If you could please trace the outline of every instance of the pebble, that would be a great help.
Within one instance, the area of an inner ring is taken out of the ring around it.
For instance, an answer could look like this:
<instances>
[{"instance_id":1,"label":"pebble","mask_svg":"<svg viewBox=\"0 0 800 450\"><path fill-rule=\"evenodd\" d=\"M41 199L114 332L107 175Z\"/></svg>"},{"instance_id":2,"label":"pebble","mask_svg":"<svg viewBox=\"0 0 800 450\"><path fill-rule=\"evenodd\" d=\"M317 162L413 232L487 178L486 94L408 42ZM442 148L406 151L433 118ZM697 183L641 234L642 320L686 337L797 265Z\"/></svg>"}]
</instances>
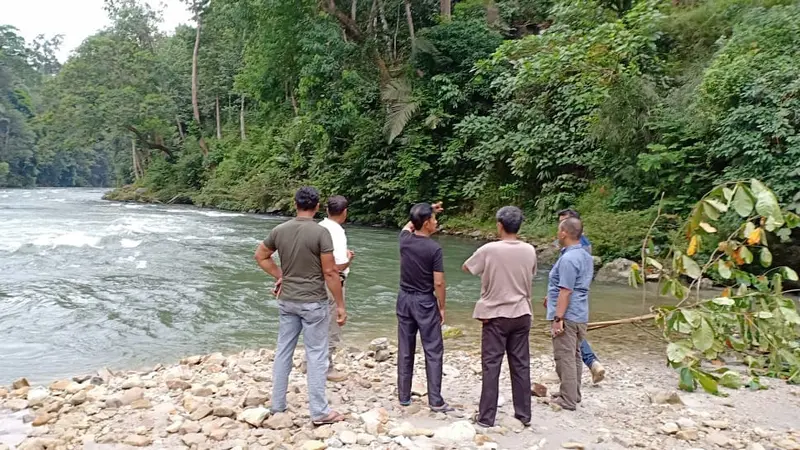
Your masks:
<instances>
[{"instance_id":1,"label":"pebble","mask_svg":"<svg viewBox=\"0 0 800 450\"><path fill-rule=\"evenodd\" d=\"M356 444L358 439L357 434L352 431L348 430L343 430L338 435L338 439L345 445L351 445Z\"/></svg>"},{"instance_id":2,"label":"pebble","mask_svg":"<svg viewBox=\"0 0 800 450\"><path fill-rule=\"evenodd\" d=\"M201 404L190 414L190 419L194 421L199 421L212 414L213 410L211 407L205 404Z\"/></svg>"},{"instance_id":3,"label":"pebble","mask_svg":"<svg viewBox=\"0 0 800 450\"><path fill-rule=\"evenodd\" d=\"M660 431L664 434L671 435L678 433L680 429L679 425L673 422L668 422L660 427Z\"/></svg>"},{"instance_id":4,"label":"pebble","mask_svg":"<svg viewBox=\"0 0 800 450\"><path fill-rule=\"evenodd\" d=\"M699 432L695 429L688 429L686 430L682 430L676 433L676 438L680 440L688 441L699 440Z\"/></svg>"},{"instance_id":5,"label":"pebble","mask_svg":"<svg viewBox=\"0 0 800 450\"><path fill-rule=\"evenodd\" d=\"M681 429L692 429L697 428L697 425L695 421L691 419L684 417L682 417L677 420L677 424L679 425Z\"/></svg>"},{"instance_id":6,"label":"pebble","mask_svg":"<svg viewBox=\"0 0 800 450\"><path fill-rule=\"evenodd\" d=\"M152 440L150 437L134 434L126 437L123 442L124 444L136 447L144 447L148 446L152 444Z\"/></svg>"},{"instance_id":7,"label":"pebble","mask_svg":"<svg viewBox=\"0 0 800 450\"><path fill-rule=\"evenodd\" d=\"M706 441L712 444L722 447L727 447L730 441L728 437L721 433L717 432L710 432L706 437Z\"/></svg>"},{"instance_id":8,"label":"pebble","mask_svg":"<svg viewBox=\"0 0 800 450\"><path fill-rule=\"evenodd\" d=\"M275 430L279 430L291 428L293 425L293 419L289 414L284 412L285 413L278 413L271 416L264 422L264 425L269 428ZM264 410L268 412L265 408L260 408L260 410Z\"/></svg>"},{"instance_id":9,"label":"pebble","mask_svg":"<svg viewBox=\"0 0 800 450\"><path fill-rule=\"evenodd\" d=\"M566 449L583 450L585 449L585 445L581 443L577 442L564 442L566 443L562 443L562 448Z\"/></svg>"},{"instance_id":10,"label":"pebble","mask_svg":"<svg viewBox=\"0 0 800 450\"><path fill-rule=\"evenodd\" d=\"M239 420L247 423L255 427L259 427L264 421L269 414L269 410L262 407L252 408L244 410L240 415ZM279 429L272 425L267 422L267 426L274 429ZM281 414L277 414L269 419L272 419L276 417Z\"/></svg>"},{"instance_id":11,"label":"pebble","mask_svg":"<svg viewBox=\"0 0 800 450\"><path fill-rule=\"evenodd\" d=\"M713 428L721 430L725 430L728 429L729 425L728 421L724 420L707 420L702 422L705 427Z\"/></svg>"},{"instance_id":12,"label":"pebble","mask_svg":"<svg viewBox=\"0 0 800 450\"><path fill-rule=\"evenodd\" d=\"M324 450L328 447L327 446L324 442L315 440L309 440L311 441L307 441L302 445L301 449L304 450Z\"/></svg>"},{"instance_id":13,"label":"pebble","mask_svg":"<svg viewBox=\"0 0 800 450\"><path fill-rule=\"evenodd\" d=\"M368 446L375 442L376 438L375 436L365 433L358 433L356 443L359 445Z\"/></svg>"},{"instance_id":14,"label":"pebble","mask_svg":"<svg viewBox=\"0 0 800 450\"><path fill-rule=\"evenodd\" d=\"M181 439L183 443L190 447L193 445L200 445L206 442L206 435L199 433L190 433L182 436L181 435Z\"/></svg>"}]
</instances>

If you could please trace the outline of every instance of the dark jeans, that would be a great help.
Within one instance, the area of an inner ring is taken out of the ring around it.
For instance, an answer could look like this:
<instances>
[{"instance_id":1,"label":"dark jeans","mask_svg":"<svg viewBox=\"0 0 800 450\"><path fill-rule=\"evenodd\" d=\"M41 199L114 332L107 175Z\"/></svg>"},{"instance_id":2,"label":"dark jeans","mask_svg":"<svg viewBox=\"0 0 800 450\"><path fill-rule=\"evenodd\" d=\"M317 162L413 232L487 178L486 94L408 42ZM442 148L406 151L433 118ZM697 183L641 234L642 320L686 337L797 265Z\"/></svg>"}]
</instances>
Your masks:
<instances>
[{"instance_id":1,"label":"dark jeans","mask_svg":"<svg viewBox=\"0 0 800 450\"><path fill-rule=\"evenodd\" d=\"M585 338L581 343L580 347L581 357L584 364L590 369L591 369L593 363L599 359L596 356L591 347Z\"/></svg>"},{"instance_id":2,"label":"dark jeans","mask_svg":"<svg viewBox=\"0 0 800 450\"><path fill-rule=\"evenodd\" d=\"M496 318L488 320L483 324L481 345L482 357L482 388L480 401L478 422L484 425L494 426L496 415L499 390L499 379L504 355L507 355L511 377L513 402L516 419L528 424L531 420L531 392L529 336L531 325L531 315L526 315L518 318Z\"/></svg>"},{"instance_id":3,"label":"dark jeans","mask_svg":"<svg viewBox=\"0 0 800 450\"><path fill-rule=\"evenodd\" d=\"M411 293L400 291L398 295L396 310L398 322L398 392L400 403L410 402L416 344L416 336L419 331L425 357L427 381L428 399L430 405L436 407L444 405L444 401L441 395L442 374L443 366L443 343L440 314L436 297L432 294Z\"/></svg>"}]
</instances>

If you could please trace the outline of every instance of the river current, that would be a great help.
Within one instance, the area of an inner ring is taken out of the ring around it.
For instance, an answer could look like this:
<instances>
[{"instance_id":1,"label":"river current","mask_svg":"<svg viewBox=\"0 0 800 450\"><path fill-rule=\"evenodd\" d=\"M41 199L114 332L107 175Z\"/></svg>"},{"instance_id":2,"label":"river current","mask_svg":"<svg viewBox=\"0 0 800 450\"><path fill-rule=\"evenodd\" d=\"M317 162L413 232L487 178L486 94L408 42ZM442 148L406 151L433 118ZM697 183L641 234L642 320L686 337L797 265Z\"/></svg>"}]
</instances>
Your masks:
<instances>
[{"instance_id":1,"label":"river current","mask_svg":"<svg viewBox=\"0 0 800 450\"><path fill-rule=\"evenodd\" d=\"M36 189L32 190L0 190L0 385L24 375L37 383L93 371L101 367L136 368L175 360L191 354L274 346L277 328L277 304L271 293L273 281L256 266L252 257L256 245L271 229L286 218L233 213L169 205L146 205L102 201L103 189ZM394 307L399 273L396 230L346 226L349 242L356 255L347 289L349 320L344 334L345 343L359 345L376 336L392 336L396 333ZM438 236L444 249L448 294L448 322L463 328L471 346L481 331L469 315L480 290L478 279L459 272L460 265L481 243L456 237ZM625 287L594 285L592 292L592 320L600 320L638 314L642 311L641 294ZM604 350L646 337L645 333L612 334L604 331L594 346ZM539 300L545 291L546 271L541 269L535 281L535 317L543 316ZM533 334L532 339L547 342L543 334Z\"/></svg>"}]
</instances>

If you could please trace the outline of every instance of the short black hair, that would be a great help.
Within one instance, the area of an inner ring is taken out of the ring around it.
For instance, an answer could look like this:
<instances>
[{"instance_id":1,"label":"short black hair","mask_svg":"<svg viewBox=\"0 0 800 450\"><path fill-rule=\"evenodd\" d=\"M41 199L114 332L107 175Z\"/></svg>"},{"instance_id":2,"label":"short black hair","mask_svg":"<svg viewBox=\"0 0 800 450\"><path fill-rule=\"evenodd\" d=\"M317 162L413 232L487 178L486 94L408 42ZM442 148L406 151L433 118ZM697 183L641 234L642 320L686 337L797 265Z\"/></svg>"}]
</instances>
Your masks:
<instances>
[{"instance_id":1,"label":"short black hair","mask_svg":"<svg viewBox=\"0 0 800 450\"><path fill-rule=\"evenodd\" d=\"M518 208L514 206L505 206L497 211L496 216L497 222L501 223L505 232L513 234L517 234L519 231L524 218L522 211Z\"/></svg>"},{"instance_id":2,"label":"short black hair","mask_svg":"<svg viewBox=\"0 0 800 450\"><path fill-rule=\"evenodd\" d=\"M432 205L428 203L416 203L410 210L410 220L416 230L420 230L423 226L426 221L433 217L434 213Z\"/></svg>"},{"instance_id":3,"label":"short black hair","mask_svg":"<svg viewBox=\"0 0 800 450\"><path fill-rule=\"evenodd\" d=\"M575 217L568 217L559 224L559 229L563 229L567 234L570 237L577 240L579 239L583 233L583 226L581 220Z\"/></svg>"},{"instance_id":4,"label":"short black hair","mask_svg":"<svg viewBox=\"0 0 800 450\"><path fill-rule=\"evenodd\" d=\"M575 218L579 220L581 219L581 217L579 213L573 209L564 209L559 211L558 210L557 217L559 218L563 216L567 216L569 218Z\"/></svg>"},{"instance_id":5,"label":"short black hair","mask_svg":"<svg viewBox=\"0 0 800 450\"><path fill-rule=\"evenodd\" d=\"M343 213L348 207L348 200L344 196L336 195L328 198L327 204L327 211L329 215L337 216Z\"/></svg>"},{"instance_id":6,"label":"short black hair","mask_svg":"<svg viewBox=\"0 0 800 450\"><path fill-rule=\"evenodd\" d=\"M314 210L319 204L319 192L313 187L305 186L297 189L295 196L295 202L298 210L305 211Z\"/></svg>"}]
</instances>

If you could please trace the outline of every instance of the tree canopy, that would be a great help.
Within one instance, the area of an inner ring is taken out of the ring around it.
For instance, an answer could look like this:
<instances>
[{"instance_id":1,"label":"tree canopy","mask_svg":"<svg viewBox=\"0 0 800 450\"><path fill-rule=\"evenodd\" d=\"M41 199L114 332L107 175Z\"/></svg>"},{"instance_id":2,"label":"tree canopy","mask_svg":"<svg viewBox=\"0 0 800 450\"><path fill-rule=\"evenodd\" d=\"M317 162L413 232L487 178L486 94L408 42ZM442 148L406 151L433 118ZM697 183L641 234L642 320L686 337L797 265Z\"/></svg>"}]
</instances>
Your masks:
<instances>
[{"instance_id":1,"label":"tree canopy","mask_svg":"<svg viewBox=\"0 0 800 450\"><path fill-rule=\"evenodd\" d=\"M588 229L606 229L595 245L607 256L635 256L663 192L665 209L672 214L687 214L699 195L718 183L755 177L771 185L782 204L800 204L799 82L800 6L789 0L614 1L598 0L318 0L237 0L187 1L195 20L169 33L158 32L160 13L142 0L106 0L111 26L86 39L61 67L52 55L59 38L26 43L7 25L0 30L0 185L125 186L146 187L152 200L179 201L245 211L288 211L294 187L311 183L327 194L343 194L351 200L351 216L364 222L397 224L414 201L445 200L450 214L477 224L490 219L495 208L512 202L524 208L534 225L548 221L557 209L577 205L585 215ZM611 228L624 222L625 235Z\"/></svg>"}]
</instances>

